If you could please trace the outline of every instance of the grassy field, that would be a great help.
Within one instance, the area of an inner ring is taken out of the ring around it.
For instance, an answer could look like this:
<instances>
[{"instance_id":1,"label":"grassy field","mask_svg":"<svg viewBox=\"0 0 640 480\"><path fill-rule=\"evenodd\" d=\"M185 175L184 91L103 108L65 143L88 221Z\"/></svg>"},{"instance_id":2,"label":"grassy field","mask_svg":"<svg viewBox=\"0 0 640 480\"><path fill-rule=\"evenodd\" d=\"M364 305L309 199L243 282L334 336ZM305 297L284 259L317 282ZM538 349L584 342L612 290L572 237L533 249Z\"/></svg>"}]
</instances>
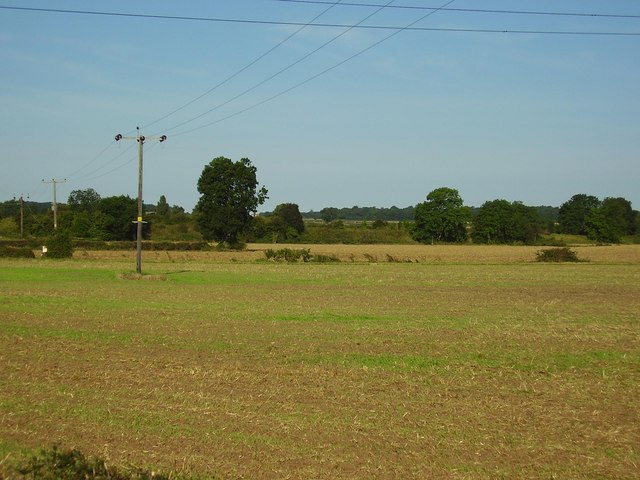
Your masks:
<instances>
[{"instance_id":1,"label":"grassy field","mask_svg":"<svg viewBox=\"0 0 640 480\"><path fill-rule=\"evenodd\" d=\"M79 252L68 261L0 260L0 461L7 465L22 452L56 443L106 458L110 464L152 466L166 472L198 475L204 478L546 478L639 478L640 467L640 246L575 247L579 257L590 261L576 264L535 264L536 248L464 246L310 246L312 252L338 256L341 264L278 264L264 262L262 250L273 246L253 245L242 253L144 252L143 267L155 280L130 280L122 277L135 267L135 252Z\"/></svg>"}]
</instances>

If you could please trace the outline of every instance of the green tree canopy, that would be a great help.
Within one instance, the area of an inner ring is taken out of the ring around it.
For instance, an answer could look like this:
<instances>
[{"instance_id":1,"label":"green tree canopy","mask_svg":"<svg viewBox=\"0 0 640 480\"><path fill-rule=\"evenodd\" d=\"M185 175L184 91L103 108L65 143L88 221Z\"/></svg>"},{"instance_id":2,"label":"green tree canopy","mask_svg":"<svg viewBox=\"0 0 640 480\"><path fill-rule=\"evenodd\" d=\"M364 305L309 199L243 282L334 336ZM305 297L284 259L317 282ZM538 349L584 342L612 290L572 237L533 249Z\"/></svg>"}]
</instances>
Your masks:
<instances>
[{"instance_id":1,"label":"green tree canopy","mask_svg":"<svg viewBox=\"0 0 640 480\"><path fill-rule=\"evenodd\" d=\"M608 242L619 243L624 235L631 235L636 233L637 223L637 213L632 209L631 202L621 197L614 198L609 197L604 199L600 206L591 210L585 221L585 227L587 236L591 239L602 242Z\"/></svg>"},{"instance_id":2,"label":"green tree canopy","mask_svg":"<svg viewBox=\"0 0 640 480\"><path fill-rule=\"evenodd\" d=\"M447 242L461 242L467 239L466 224L470 218L470 211L468 207L463 206L463 201L456 189L441 187L430 192L427 196L427 201L415 206L415 224L413 232L413 239L424 243Z\"/></svg>"},{"instance_id":3,"label":"green tree canopy","mask_svg":"<svg viewBox=\"0 0 640 480\"><path fill-rule=\"evenodd\" d=\"M569 200L561 205L558 215L559 231L562 233L581 235L586 234L586 218L592 210L599 207L601 203L597 197L584 194L576 194Z\"/></svg>"},{"instance_id":4,"label":"green tree canopy","mask_svg":"<svg viewBox=\"0 0 640 480\"><path fill-rule=\"evenodd\" d=\"M134 223L137 217L137 200L124 195L101 198L99 205L99 211L100 215L98 215L100 225L97 227L101 232L93 228L92 236L108 240L135 240L136 236L136 227Z\"/></svg>"},{"instance_id":5,"label":"green tree canopy","mask_svg":"<svg viewBox=\"0 0 640 480\"><path fill-rule=\"evenodd\" d=\"M156 215L161 217L165 217L169 215L171 210L169 205L164 195L161 195L158 202L156 206Z\"/></svg>"},{"instance_id":6,"label":"green tree canopy","mask_svg":"<svg viewBox=\"0 0 640 480\"><path fill-rule=\"evenodd\" d=\"M290 228L297 232L297 234L302 234L305 229L303 218L299 210L299 206L294 203L285 203L277 206L274 211L272 216L280 218L283 222L286 228Z\"/></svg>"},{"instance_id":7,"label":"green tree canopy","mask_svg":"<svg viewBox=\"0 0 640 480\"><path fill-rule=\"evenodd\" d=\"M534 207L528 207L519 202L511 203L505 200L499 199L486 202L480 207L473 223L473 241L477 243L513 243L517 242L528 243L534 242L544 228L544 219L539 215Z\"/></svg>"},{"instance_id":8,"label":"green tree canopy","mask_svg":"<svg viewBox=\"0 0 640 480\"><path fill-rule=\"evenodd\" d=\"M83 190L73 190L69 195L67 203L71 211L76 212L82 211L85 212L93 212L97 210L99 206L101 198L99 194L92 188L90 188Z\"/></svg>"},{"instance_id":9,"label":"green tree canopy","mask_svg":"<svg viewBox=\"0 0 640 480\"><path fill-rule=\"evenodd\" d=\"M240 237L247 232L258 206L264 203L267 198L267 191L264 186L259 189L256 174L256 169L247 157L236 162L224 157L217 157L205 166L197 184L198 190L201 195L196 207L198 215L198 224L203 237L207 240L214 240L232 246L238 246Z\"/></svg>"},{"instance_id":10,"label":"green tree canopy","mask_svg":"<svg viewBox=\"0 0 640 480\"><path fill-rule=\"evenodd\" d=\"M20 234L19 228L14 218L10 217L6 217L4 218L0 218L0 238L18 238Z\"/></svg>"},{"instance_id":11,"label":"green tree canopy","mask_svg":"<svg viewBox=\"0 0 640 480\"><path fill-rule=\"evenodd\" d=\"M340 213L338 209L334 207L325 207L327 208L323 208L320 212L320 215L322 219L325 223L330 223L340 218Z\"/></svg>"}]
</instances>

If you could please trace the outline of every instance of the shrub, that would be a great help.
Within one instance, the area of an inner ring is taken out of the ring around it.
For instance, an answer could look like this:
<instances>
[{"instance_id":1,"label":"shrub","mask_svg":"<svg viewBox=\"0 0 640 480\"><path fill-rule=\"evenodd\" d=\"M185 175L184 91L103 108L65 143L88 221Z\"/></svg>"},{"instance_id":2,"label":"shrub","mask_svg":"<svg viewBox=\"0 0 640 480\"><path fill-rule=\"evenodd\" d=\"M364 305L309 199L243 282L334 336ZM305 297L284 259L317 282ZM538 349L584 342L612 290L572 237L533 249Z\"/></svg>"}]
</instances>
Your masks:
<instances>
[{"instance_id":1,"label":"shrub","mask_svg":"<svg viewBox=\"0 0 640 480\"><path fill-rule=\"evenodd\" d=\"M577 256L576 252L566 247L563 248L556 248L543 250L536 252L536 261L541 262L582 262Z\"/></svg>"},{"instance_id":2,"label":"shrub","mask_svg":"<svg viewBox=\"0 0 640 480\"><path fill-rule=\"evenodd\" d=\"M288 248L284 248L276 251L272 249L265 250L265 256L268 260L282 262L280 261L284 261L289 263L293 263L302 260L303 262L307 262L311 259L310 250L306 249L293 250Z\"/></svg>"},{"instance_id":3,"label":"shrub","mask_svg":"<svg viewBox=\"0 0 640 480\"><path fill-rule=\"evenodd\" d=\"M310 261L318 263L338 263L342 261L338 258L339 257L328 255L320 254L316 254L311 256Z\"/></svg>"},{"instance_id":4,"label":"shrub","mask_svg":"<svg viewBox=\"0 0 640 480\"><path fill-rule=\"evenodd\" d=\"M72 257L73 253L73 245L71 237L67 232L58 230L47 240L47 250L46 257L49 258L59 259Z\"/></svg>"},{"instance_id":5,"label":"shrub","mask_svg":"<svg viewBox=\"0 0 640 480\"><path fill-rule=\"evenodd\" d=\"M55 446L49 450L42 450L21 465L18 465L16 469L22 478L29 478L47 480L74 480L78 479L89 480L168 480L168 476L140 469L136 469L126 472L112 466L107 467L104 460L92 457L88 458L76 449L60 450Z\"/></svg>"}]
</instances>

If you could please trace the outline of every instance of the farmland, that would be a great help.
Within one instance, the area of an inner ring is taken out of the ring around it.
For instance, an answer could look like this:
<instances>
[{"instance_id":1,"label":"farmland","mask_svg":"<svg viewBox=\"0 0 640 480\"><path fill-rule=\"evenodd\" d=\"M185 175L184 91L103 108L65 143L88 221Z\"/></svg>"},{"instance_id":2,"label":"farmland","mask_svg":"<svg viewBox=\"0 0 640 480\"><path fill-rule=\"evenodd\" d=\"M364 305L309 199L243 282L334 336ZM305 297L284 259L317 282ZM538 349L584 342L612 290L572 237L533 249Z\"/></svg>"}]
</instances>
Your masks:
<instances>
[{"instance_id":1,"label":"farmland","mask_svg":"<svg viewBox=\"0 0 640 480\"><path fill-rule=\"evenodd\" d=\"M336 256L340 263L271 263L264 260L265 245L251 245L245 252L145 252L143 267L151 280L131 280L122 274L133 271L135 252L77 251L70 261L0 259L0 460L55 443L107 459L111 464L153 466L164 472L220 478L632 478L640 474L640 246L575 247L584 264L546 264L534 262L536 247L462 246L308 246L312 253Z\"/></svg>"}]
</instances>

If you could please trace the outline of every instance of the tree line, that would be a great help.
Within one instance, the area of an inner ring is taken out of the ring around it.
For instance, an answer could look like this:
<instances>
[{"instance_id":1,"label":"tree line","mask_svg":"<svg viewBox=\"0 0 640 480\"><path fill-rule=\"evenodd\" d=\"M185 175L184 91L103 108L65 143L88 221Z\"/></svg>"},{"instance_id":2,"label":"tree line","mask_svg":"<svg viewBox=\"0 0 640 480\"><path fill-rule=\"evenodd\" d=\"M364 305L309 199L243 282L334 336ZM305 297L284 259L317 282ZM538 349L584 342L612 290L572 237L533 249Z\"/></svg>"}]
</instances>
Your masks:
<instances>
[{"instance_id":1,"label":"tree line","mask_svg":"<svg viewBox=\"0 0 640 480\"><path fill-rule=\"evenodd\" d=\"M318 212L301 213L297 204L292 202L280 204L273 211L257 215L257 209L267 200L268 190L258 184L256 169L246 157L236 162L224 157L217 157L204 167L197 184L200 198L192 213L186 213L183 207L168 204L165 196L161 196L157 204L144 206L143 239L160 238L164 240L205 240L236 248L249 241L278 242L363 242L386 241L393 243L412 240L424 243L452 243L472 241L478 243L536 243L542 234L555 233L583 235L595 241L615 243L640 233L640 216L628 200L620 197L609 197L602 200L588 194L576 194L559 207L533 207L501 199L488 201L479 207L467 207L457 190L449 187L436 188L426 196L426 200L413 207L397 208L356 207L344 208L327 207ZM71 191L66 204L58 205L58 228L75 238L108 241L135 240L136 233L137 201L125 195L102 198L93 188ZM24 228L26 237L49 237L53 232L52 214L47 204L25 202ZM0 237L16 238L19 233L20 207L16 200L0 202ZM360 222L356 234L346 235L347 230L357 228L345 222Z\"/></svg>"},{"instance_id":2,"label":"tree line","mask_svg":"<svg viewBox=\"0 0 640 480\"><path fill-rule=\"evenodd\" d=\"M529 207L520 202L511 202L501 199L486 202L474 212L465 206L457 190L447 187L443 187L434 190L427 195L427 200L416 206L413 233L414 239L423 243L448 242L464 242L470 237L475 243L536 243L542 234L557 233L584 235L593 241L619 243L623 237L637 235L640 231L640 214L632 208L631 202L621 197L608 197L601 201L597 197L583 194L576 194L559 207L556 221L552 225L544 217L540 207Z\"/></svg>"}]
</instances>

